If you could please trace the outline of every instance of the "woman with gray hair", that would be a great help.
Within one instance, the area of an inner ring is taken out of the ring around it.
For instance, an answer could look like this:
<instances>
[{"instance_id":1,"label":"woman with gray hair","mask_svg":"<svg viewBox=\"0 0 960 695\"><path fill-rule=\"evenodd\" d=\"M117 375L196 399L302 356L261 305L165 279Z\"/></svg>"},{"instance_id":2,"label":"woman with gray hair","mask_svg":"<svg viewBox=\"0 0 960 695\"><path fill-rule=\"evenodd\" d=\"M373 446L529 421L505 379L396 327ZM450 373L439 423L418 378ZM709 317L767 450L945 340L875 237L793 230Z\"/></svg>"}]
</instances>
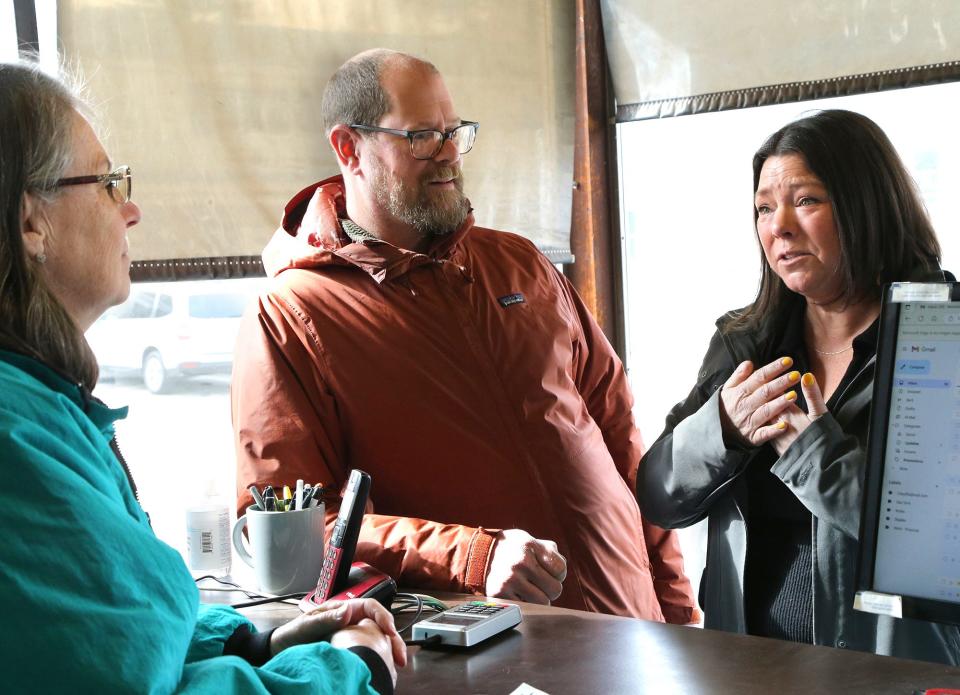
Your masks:
<instances>
[{"instance_id":1,"label":"woman with gray hair","mask_svg":"<svg viewBox=\"0 0 960 695\"><path fill-rule=\"evenodd\" d=\"M0 462L5 476L0 491L0 574L3 579L0 606L6 638L0 656L4 688L13 691L151 691L284 692L298 688L318 692L392 692L397 666L405 663L405 648L387 611L374 601L332 602L268 633L256 633L247 619L226 606L200 607L197 589L178 553L156 538L139 504L133 479L114 442L114 422L126 416L126 409L110 409L91 395L99 370L83 333L104 310L126 299L130 287L127 230L140 221L140 209L131 200L131 169L112 164L90 123L88 110L72 89L26 62L0 65L0 395Z\"/></svg>"}]
</instances>

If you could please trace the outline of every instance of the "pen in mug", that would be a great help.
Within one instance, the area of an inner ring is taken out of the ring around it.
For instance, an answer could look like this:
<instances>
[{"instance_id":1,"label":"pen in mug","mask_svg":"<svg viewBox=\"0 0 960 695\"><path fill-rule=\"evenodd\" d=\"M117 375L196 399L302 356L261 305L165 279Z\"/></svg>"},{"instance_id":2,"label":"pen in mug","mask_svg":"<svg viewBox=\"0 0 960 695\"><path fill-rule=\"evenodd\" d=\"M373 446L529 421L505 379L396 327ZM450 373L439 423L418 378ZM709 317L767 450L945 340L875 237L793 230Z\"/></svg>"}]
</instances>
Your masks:
<instances>
[{"instance_id":1,"label":"pen in mug","mask_svg":"<svg viewBox=\"0 0 960 695\"><path fill-rule=\"evenodd\" d=\"M254 499L255 502L261 510L265 510L264 498L260 493L256 485L250 485L249 490Z\"/></svg>"},{"instance_id":2,"label":"pen in mug","mask_svg":"<svg viewBox=\"0 0 960 695\"><path fill-rule=\"evenodd\" d=\"M282 488L282 496L278 496L272 485L268 485L264 487L262 494L257 490L256 486L251 485L249 490L260 509L264 511L274 511L281 512L299 510L319 506L324 488L319 483L312 486L304 483L302 479L298 479L296 485L296 492L292 491L290 487L285 485Z\"/></svg>"}]
</instances>

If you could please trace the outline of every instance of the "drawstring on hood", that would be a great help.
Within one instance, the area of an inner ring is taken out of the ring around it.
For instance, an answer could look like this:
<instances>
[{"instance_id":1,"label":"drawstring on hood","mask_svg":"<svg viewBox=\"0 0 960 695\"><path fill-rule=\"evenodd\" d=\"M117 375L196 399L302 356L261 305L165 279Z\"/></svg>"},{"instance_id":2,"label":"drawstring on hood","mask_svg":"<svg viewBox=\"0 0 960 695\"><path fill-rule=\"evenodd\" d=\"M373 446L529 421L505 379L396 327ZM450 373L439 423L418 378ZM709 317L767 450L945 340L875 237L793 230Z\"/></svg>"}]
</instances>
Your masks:
<instances>
[{"instance_id":1,"label":"drawstring on hood","mask_svg":"<svg viewBox=\"0 0 960 695\"><path fill-rule=\"evenodd\" d=\"M474 225L472 210L460 228L448 235L435 237L425 254L398 248L386 242L369 241L355 242L342 230L341 220L347 219L345 194L342 176L338 175L310 185L299 192L287 203L280 226L264 250L262 257L267 274L272 277L292 268L308 269L338 265L352 265L365 271L378 283L403 277L413 269L427 263L449 260L456 253L458 246ZM316 220L303 221L316 196ZM465 278L472 281L466 271L460 267ZM417 294L408 283L412 295Z\"/></svg>"}]
</instances>

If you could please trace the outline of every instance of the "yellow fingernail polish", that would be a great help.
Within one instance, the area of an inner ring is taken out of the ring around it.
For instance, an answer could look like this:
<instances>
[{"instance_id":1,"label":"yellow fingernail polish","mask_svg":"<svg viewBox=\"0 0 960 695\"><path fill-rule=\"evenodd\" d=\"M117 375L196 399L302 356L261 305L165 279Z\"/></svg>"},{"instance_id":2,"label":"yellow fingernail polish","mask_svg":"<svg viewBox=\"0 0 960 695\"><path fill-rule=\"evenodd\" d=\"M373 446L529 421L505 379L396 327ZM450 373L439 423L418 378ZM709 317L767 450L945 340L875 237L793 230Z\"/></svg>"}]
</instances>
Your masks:
<instances>
[{"instance_id":1,"label":"yellow fingernail polish","mask_svg":"<svg viewBox=\"0 0 960 695\"><path fill-rule=\"evenodd\" d=\"M789 401L793 401L797 398L797 394L796 392L791 390L785 394L784 393L784 398Z\"/></svg>"},{"instance_id":2,"label":"yellow fingernail polish","mask_svg":"<svg viewBox=\"0 0 960 695\"><path fill-rule=\"evenodd\" d=\"M801 377L799 371L793 371L788 374L788 379L790 382L794 382L798 381Z\"/></svg>"},{"instance_id":3,"label":"yellow fingernail polish","mask_svg":"<svg viewBox=\"0 0 960 695\"><path fill-rule=\"evenodd\" d=\"M811 386L816 383L815 378L813 374L808 372L804 374L802 378L802 382L804 386Z\"/></svg>"},{"instance_id":4,"label":"yellow fingernail polish","mask_svg":"<svg viewBox=\"0 0 960 695\"><path fill-rule=\"evenodd\" d=\"M775 426L777 430L781 430L786 429L787 425L785 421L782 420L777 422Z\"/></svg>"},{"instance_id":5,"label":"yellow fingernail polish","mask_svg":"<svg viewBox=\"0 0 960 695\"><path fill-rule=\"evenodd\" d=\"M781 359L781 363L783 367L788 367L792 366L793 362L792 358L788 357L785 357Z\"/></svg>"}]
</instances>

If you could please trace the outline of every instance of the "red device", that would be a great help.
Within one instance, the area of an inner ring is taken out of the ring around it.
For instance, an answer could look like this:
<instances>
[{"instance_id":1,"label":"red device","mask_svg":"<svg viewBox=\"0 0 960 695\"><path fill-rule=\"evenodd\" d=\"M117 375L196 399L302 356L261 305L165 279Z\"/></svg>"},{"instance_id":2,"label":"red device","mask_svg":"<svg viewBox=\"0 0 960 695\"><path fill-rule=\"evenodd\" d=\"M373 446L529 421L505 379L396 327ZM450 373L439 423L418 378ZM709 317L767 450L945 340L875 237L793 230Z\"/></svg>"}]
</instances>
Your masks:
<instances>
[{"instance_id":1,"label":"red device","mask_svg":"<svg viewBox=\"0 0 960 695\"><path fill-rule=\"evenodd\" d=\"M388 608L396 591L396 585L393 579L365 563L352 563L371 483L370 475L358 469L352 469L341 504L339 514L332 533L316 589L300 601L301 610L308 611L327 600L366 597L376 598Z\"/></svg>"},{"instance_id":2,"label":"red device","mask_svg":"<svg viewBox=\"0 0 960 695\"><path fill-rule=\"evenodd\" d=\"M397 586L392 578L366 563L354 561L348 574L347 587L337 594L330 596L328 600L344 600L356 598L373 598L389 609L393 599L397 592ZM299 606L303 612L309 612L324 602L314 590L300 601Z\"/></svg>"}]
</instances>

